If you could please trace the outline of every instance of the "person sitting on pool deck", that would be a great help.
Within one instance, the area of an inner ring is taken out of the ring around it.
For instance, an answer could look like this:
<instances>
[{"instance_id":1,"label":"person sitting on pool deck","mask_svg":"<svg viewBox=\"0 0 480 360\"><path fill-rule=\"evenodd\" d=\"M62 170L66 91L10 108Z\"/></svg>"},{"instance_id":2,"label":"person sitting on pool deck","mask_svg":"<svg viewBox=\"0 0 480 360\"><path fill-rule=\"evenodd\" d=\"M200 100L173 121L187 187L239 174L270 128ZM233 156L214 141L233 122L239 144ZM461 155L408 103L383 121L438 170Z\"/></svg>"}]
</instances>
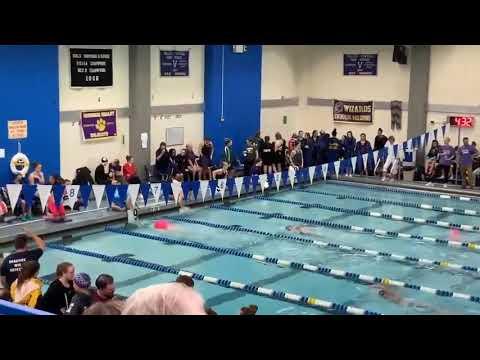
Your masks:
<instances>
[{"instance_id":1,"label":"person sitting on pool deck","mask_svg":"<svg viewBox=\"0 0 480 360\"><path fill-rule=\"evenodd\" d=\"M28 261L38 261L43 254L46 247L44 240L26 228L22 230L26 233L24 234L17 235L14 242L15 250L13 253L4 258L0 270L0 279L1 283L4 287L9 289L12 283L16 280L21 269L22 263ZM34 249L28 249L27 244L28 237L29 238L33 239L37 247Z\"/></svg>"},{"instance_id":2,"label":"person sitting on pool deck","mask_svg":"<svg viewBox=\"0 0 480 360\"><path fill-rule=\"evenodd\" d=\"M110 275L106 274L102 274L97 277L95 282L96 290L92 294L92 303L101 302L106 302L113 299L115 295L115 289L114 278Z\"/></svg>"}]
</instances>

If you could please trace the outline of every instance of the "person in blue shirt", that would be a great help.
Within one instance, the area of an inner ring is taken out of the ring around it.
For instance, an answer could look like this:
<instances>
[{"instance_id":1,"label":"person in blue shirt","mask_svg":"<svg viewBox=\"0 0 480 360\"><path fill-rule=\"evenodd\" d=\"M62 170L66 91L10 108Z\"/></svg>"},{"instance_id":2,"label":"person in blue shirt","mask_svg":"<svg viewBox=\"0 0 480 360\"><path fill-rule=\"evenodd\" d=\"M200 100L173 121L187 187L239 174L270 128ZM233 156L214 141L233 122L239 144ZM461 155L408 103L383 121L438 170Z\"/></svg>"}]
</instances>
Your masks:
<instances>
[{"instance_id":1,"label":"person in blue shirt","mask_svg":"<svg viewBox=\"0 0 480 360\"><path fill-rule=\"evenodd\" d=\"M372 149L370 142L366 139L366 135L367 134L363 133L360 136L360 140L357 142L355 147L354 152L357 157L357 168L360 174L364 174L367 175L369 174L365 174L365 166L363 165L363 161L362 154L368 153L373 150ZM364 166L359 166L362 165Z\"/></svg>"}]
</instances>

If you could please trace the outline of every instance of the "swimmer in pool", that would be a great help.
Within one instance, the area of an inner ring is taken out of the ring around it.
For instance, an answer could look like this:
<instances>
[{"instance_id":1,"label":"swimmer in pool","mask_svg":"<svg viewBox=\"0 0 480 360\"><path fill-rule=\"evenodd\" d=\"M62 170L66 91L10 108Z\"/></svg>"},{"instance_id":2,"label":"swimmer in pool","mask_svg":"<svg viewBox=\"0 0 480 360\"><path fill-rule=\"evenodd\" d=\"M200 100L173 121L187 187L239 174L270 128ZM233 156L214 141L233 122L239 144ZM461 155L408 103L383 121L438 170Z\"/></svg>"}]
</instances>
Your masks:
<instances>
[{"instance_id":1,"label":"swimmer in pool","mask_svg":"<svg viewBox=\"0 0 480 360\"><path fill-rule=\"evenodd\" d=\"M381 284L376 284L371 287L376 289L378 295L386 300L401 306L406 307L413 308L418 311L423 312L429 311L435 314L447 314L447 312L439 310L434 308L428 304L418 302L411 298L406 298L401 295L400 292L390 286L385 285Z\"/></svg>"},{"instance_id":2,"label":"swimmer in pool","mask_svg":"<svg viewBox=\"0 0 480 360\"><path fill-rule=\"evenodd\" d=\"M314 226L306 225L289 225L284 228L289 232L295 233L303 235L309 235L313 236L322 237L321 236L315 233L313 229L315 228Z\"/></svg>"}]
</instances>

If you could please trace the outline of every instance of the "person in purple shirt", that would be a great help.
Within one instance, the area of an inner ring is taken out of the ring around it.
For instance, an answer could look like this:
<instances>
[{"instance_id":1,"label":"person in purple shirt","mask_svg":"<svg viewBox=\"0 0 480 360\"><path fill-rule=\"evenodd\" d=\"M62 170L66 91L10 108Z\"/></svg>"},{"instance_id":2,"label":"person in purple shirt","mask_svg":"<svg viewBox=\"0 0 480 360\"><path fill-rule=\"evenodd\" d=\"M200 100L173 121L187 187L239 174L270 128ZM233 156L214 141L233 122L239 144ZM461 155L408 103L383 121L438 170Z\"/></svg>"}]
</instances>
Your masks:
<instances>
[{"instance_id":1,"label":"person in purple shirt","mask_svg":"<svg viewBox=\"0 0 480 360\"><path fill-rule=\"evenodd\" d=\"M462 175L462 188L465 189L467 185L473 190L472 167L473 161L473 157L478 151L474 146L469 144L469 140L468 137L463 137L463 146L459 147L458 152L459 159L460 171Z\"/></svg>"},{"instance_id":2,"label":"person in purple shirt","mask_svg":"<svg viewBox=\"0 0 480 360\"><path fill-rule=\"evenodd\" d=\"M359 167L359 164L363 164L362 154L368 153L372 150L370 142L366 139L366 135L367 134L364 133L360 134L360 139L361 140L356 143L354 153L356 154L357 158L357 169L359 169L360 174L362 174L369 175L365 173L364 165L363 167Z\"/></svg>"},{"instance_id":3,"label":"person in purple shirt","mask_svg":"<svg viewBox=\"0 0 480 360\"><path fill-rule=\"evenodd\" d=\"M450 170L452 163L455 158L455 152L454 148L450 144L450 137L445 137L444 141L444 145L439 145L439 154L438 152L439 160L438 165L440 169L444 176L443 180L444 184L443 187L447 188L447 184L450 176Z\"/></svg>"}]
</instances>

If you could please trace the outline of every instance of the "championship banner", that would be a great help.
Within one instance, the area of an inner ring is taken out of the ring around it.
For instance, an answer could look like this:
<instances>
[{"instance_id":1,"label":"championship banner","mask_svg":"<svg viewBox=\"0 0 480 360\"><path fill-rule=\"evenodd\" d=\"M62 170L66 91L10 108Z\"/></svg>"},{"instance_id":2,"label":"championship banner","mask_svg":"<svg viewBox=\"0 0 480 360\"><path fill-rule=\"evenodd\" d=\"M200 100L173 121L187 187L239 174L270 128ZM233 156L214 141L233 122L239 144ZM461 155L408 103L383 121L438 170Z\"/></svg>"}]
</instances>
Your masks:
<instances>
[{"instance_id":1,"label":"championship banner","mask_svg":"<svg viewBox=\"0 0 480 360\"><path fill-rule=\"evenodd\" d=\"M82 126L84 140L101 139L110 137L117 136L116 110L105 110L107 111L82 112L81 119L81 128Z\"/></svg>"},{"instance_id":2,"label":"championship banner","mask_svg":"<svg viewBox=\"0 0 480 360\"><path fill-rule=\"evenodd\" d=\"M333 109L333 120L339 122L364 123L373 123L373 101L346 101L334 100Z\"/></svg>"},{"instance_id":3,"label":"championship banner","mask_svg":"<svg viewBox=\"0 0 480 360\"><path fill-rule=\"evenodd\" d=\"M160 76L189 76L189 51L176 51L160 50Z\"/></svg>"},{"instance_id":4,"label":"championship banner","mask_svg":"<svg viewBox=\"0 0 480 360\"><path fill-rule=\"evenodd\" d=\"M113 86L113 81L112 54L112 49L102 49L80 48L70 48L71 87L96 87Z\"/></svg>"},{"instance_id":5,"label":"championship banner","mask_svg":"<svg viewBox=\"0 0 480 360\"><path fill-rule=\"evenodd\" d=\"M344 76L349 76L353 75L356 76L360 75L364 75L377 76L378 54L344 54L343 64L344 66Z\"/></svg>"}]
</instances>

